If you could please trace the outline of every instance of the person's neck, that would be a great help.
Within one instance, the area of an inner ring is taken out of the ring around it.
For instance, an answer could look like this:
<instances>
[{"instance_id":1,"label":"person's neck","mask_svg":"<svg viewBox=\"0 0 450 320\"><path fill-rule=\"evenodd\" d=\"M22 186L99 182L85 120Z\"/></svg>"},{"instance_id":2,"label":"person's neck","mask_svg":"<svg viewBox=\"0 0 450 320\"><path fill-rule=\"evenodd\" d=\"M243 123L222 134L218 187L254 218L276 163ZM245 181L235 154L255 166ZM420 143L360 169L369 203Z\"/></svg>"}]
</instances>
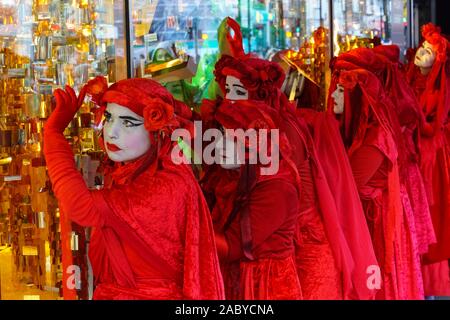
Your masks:
<instances>
[{"instance_id":1,"label":"person's neck","mask_svg":"<svg viewBox=\"0 0 450 320\"><path fill-rule=\"evenodd\" d=\"M423 76L424 74L424 76L429 74L430 73L432 68L431 67L425 68L420 67L420 71Z\"/></svg>"}]
</instances>

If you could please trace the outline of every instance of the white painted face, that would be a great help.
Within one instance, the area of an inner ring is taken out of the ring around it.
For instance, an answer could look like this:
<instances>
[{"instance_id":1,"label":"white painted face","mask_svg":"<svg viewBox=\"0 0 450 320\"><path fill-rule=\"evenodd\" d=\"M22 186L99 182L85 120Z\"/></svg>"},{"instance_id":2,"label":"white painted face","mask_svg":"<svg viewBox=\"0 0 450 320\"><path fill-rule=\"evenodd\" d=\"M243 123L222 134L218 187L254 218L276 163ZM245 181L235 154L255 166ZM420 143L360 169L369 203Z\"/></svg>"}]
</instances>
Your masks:
<instances>
[{"instance_id":1,"label":"white painted face","mask_svg":"<svg viewBox=\"0 0 450 320\"><path fill-rule=\"evenodd\" d=\"M337 88L332 94L331 97L333 98L334 102L333 112L336 114L342 114L344 111L344 87L338 83Z\"/></svg>"},{"instance_id":2,"label":"white painted face","mask_svg":"<svg viewBox=\"0 0 450 320\"><path fill-rule=\"evenodd\" d=\"M420 68L431 68L433 65L436 59L436 53L433 47L429 42L425 41L422 46L417 50L414 63Z\"/></svg>"},{"instance_id":3,"label":"white painted face","mask_svg":"<svg viewBox=\"0 0 450 320\"><path fill-rule=\"evenodd\" d=\"M236 169L240 168L241 164L239 164L237 152L238 152L237 143L233 140L228 139L225 135L221 135L215 146L216 160L218 156L219 163L223 169Z\"/></svg>"},{"instance_id":4,"label":"white painted face","mask_svg":"<svg viewBox=\"0 0 450 320\"><path fill-rule=\"evenodd\" d=\"M229 100L248 100L249 96L248 91L244 86L239 79L233 76L227 76L226 81L225 89L226 93L225 98Z\"/></svg>"},{"instance_id":5,"label":"white painted face","mask_svg":"<svg viewBox=\"0 0 450 320\"><path fill-rule=\"evenodd\" d=\"M144 126L144 118L138 115L126 107L113 103L108 103L105 113L105 122L103 128L103 133L105 148L109 158L115 162L128 162L136 159L145 154L149 149L151 145L150 140L149 133Z\"/></svg>"}]
</instances>

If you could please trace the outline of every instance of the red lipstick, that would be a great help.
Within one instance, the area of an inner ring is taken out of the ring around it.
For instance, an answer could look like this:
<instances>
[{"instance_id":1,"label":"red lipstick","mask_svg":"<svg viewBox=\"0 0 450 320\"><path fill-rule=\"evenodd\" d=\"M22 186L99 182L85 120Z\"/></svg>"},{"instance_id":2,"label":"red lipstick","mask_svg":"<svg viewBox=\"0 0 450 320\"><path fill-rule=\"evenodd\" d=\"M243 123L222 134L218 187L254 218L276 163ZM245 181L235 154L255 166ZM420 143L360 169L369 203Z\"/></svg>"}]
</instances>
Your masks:
<instances>
[{"instance_id":1,"label":"red lipstick","mask_svg":"<svg viewBox=\"0 0 450 320\"><path fill-rule=\"evenodd\" d=\"M116 152L121 150L121 148L120 148L114 144L106 143L106 146L108 150L112 152Z\"/></svg>"}]
</instances>

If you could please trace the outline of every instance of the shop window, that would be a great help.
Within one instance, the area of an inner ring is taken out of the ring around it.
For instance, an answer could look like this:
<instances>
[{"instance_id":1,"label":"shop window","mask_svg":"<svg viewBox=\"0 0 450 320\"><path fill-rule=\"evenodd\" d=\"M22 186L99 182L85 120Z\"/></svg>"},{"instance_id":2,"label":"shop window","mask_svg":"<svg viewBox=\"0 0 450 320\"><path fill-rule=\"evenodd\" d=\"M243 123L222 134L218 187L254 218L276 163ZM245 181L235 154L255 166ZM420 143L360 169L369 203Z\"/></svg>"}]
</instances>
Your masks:
<instances>
[{"instance_id":1,"label":"shop window","mask_svg":"<svg viewBox=\"0 0 450 320\"><path fill-rule=\"evenodd\" d=\"M52 109L52 95L55 89L69 85L78 91L92 76L103 75L111 82L126 78L127 65L124 19L124 0L1 0L0 5L0 162L2 183L0 187L0 248L1 282L0 295L2 299L88 299L90 295L88 265L86 253L86 230L74 224L64 223L51 189L42 152L43 144L42 128ZM78 165L90 187L94 188L95 172L101 152L91 125L91 104L85 101L79 115L65 133L73 148ZM79 286L67 287L68 281L72 275L68 273L75 265L80 271L77 276ZM74 246L65 245L71 242Z\"/></svg>"}]
</instances>

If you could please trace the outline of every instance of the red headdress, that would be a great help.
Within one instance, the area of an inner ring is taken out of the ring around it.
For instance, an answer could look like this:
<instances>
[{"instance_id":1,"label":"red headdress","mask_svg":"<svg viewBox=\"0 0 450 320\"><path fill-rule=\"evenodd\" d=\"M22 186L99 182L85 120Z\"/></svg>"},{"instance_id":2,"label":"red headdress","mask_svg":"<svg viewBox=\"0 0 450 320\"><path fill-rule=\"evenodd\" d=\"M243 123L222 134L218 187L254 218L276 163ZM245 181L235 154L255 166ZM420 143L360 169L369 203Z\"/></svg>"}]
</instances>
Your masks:
<instances>
[{"instance_id":1,"label":"red headdress","mask_svg":"<svg viewBox=\"0 0 450 320\"><path fill-rule=\"evenodd\" d=\"M374 48L373 50L381 60L385 66L385 70L384 78L382 79L386 92L393 102L397 112L399 121L402 126L411 126L413 129L420 119L420 110L418 101L412 89L407 82L405 73L404 72L404 66L399 61L400 50L398 46L394 45L388 46L379 46Z\"/></svg>"},{"instance_id":2,"label":"red headdress","mask_svg":"<svg viewBox=\"0 0 450 320\"><path fill-rule=\"evenodd\" d=\"M358 48L348 52L340 54L336 59L333 66L333 70L346 70L361 69L365 69L373 73L378 75L384 68L384 64L377 56L373 50L366 48Z\"/></svg>"},{"instance_id":3,"label":"red headdress","mask_svg":"<svg viewBox=\"0 0 450 320\"><path fill-rule=\"evenodd\" d=\"M87 83L84 87L86 94L91 96L91 100L99 107L95 110L95 125L99 125L108 103L114 103L128 108L135 113L144 118L144 126L149 131L151 144L152 146L147 154L138 161L130 165L121 166L115 163L115 167L121 167L121 170L114 170L115 180L137 176L141 172L151 164L156 168L158 158L165 155L169 152L172 143L170 135L174 129L181 127L185 127L192 130L192 124L189 120L192 116L191 110L184 104L174 99L170 93L160 84L150 79L142 79L138 78L121 80L108 87L107 81L104 77L98 76Z\"/></svg>"},{"instance_id":4,"label":"red headdress","mask_svg":"<svg viewBox=\"0 0 450 320\"><path fill-rule=\"evenodd\" d=\"M278 109L283 104L288 101L279 102L282 97L280 88L283 84L285 77L283 69L276 63L261 59L251 54L245 54L242 43L242 34L239 24L229 16L226 20L227 26L234 31L232 36L230 32L226 33L227 43L230 48L231 55L224 55L216 62L214 73L216 80L220 87L223 93L225 93L226 76L233 76L239 79L249 92L249 99L253 100L264 101L269 105Z\"/></svg>"},{"instance_id":5,"label":"red headdress","mask_svg":"<svg viewBox=\"0 0 450 320\"><path fill-rule=\"evenodd\" d=\"M422 35L424 39L432 45L436 52L436 59L438 62L442 61L446 61L447 59L448 40L441 34L441 27L436 26L432 23L428 23L422 27Z\"/></svg>"},{"instance_id":6,"label":"red headdress","mask_svg":"<svg viewBox=\"0 0 450 320\"><path fill-rule=\"evenodd\" d=\"M281 89L285 79L285 74L283 70L277 63L258 58L250 54L245 54L241 43L234 41L233 46L235 56L223 55L216 64L214 74L221 89L225 94L226 77L230 75L238 78L249 92L249 100L260 101L280 112L282 121L280 126L286 134L292 148L291 153L292 160L297 164L303 159L302 151L299 145L301 138L301 130L295 111L296 107L288 99ZM232 26L235 34L235 39L242 39L241 31L236 21ZM237 49L240 45L241 49Z\"/></svg>"},{"instance_id":7,"label":"red headdress","mask_svg":"<svg viewBox=\"0 0 450 320\"><path fill-rule=\"evenodd\" d=\"M226 76L233 76L238 78L249 92L249 99L263 101L270 105L279 109L281 105L282 94L280 89L285 79L285 75L281 67L276 63L254 57L250 55L243 55L239 57L233 57L224 55L216 64L214 73L217 81L222 91L225 92Z\"/></svg>"},{"instance_id":8,"label":"red headdress","mask_svg":"<svg viewBox=\"0 0 450 320\"><path fill-rule=\"evenodd\" d=\"M186 120L192 117L191 110L184 104L174 99L172 95L161 84L149 79L128 79L119 81L108 87L105 77L98 76L88 82L85 86L86 93L91 96L91 100L100 107L96 111L95 124L98 125L105 110L107 103L115 103L128 108L135 113L143 117L145 127L149 132L164 131L169 131L173 129L187 124Z\"/></svg>"},{"instance_id":9,"label":"red headdress","mask_svg":"<svg viewBox=\"0 0 450 320\"><path fill-rule=\"evenodd\" d=\"M358 147L362 142L369 119L371 113L375 114L376 118L384 128L393 138L397 137L391 124L395 123L391 112L394 108L391 101L387 97L381 81L380 76L384 70L384 66L381 60L372 50L364 48L360 48L341 55L335 61L333 65L333 76L329 91L330 95L328 108L328 112L333 113L333 101L331 95L340 83L344 87L345 105L342 122L344 143L347 147L354 146ZM392 161L396 160L397 152L393 152L396 154L389 157Z\"/></svg>"},{"instance_id":10,"label":"red headdress","mask_svg":"<svg viewBox=\"0 0 450 320\"><path fill-rule=\"evenodd\" d=\"M415 126L419 117L418 112L418 103L413 92L407 83L400 69L401 67L398 61L399 50L397 46L379 46L374 49L359 48L343 54L336 59L332 67L334 71L329 93L331 95L334 91L338 82L340 71L345 70L353 70L364 69L376 76L384 89L386 100L383 107L380 111L391 129L402 160L406 160L408 154L401 130L401 125ZM351 137L349 130L353 130L352 126L358 125L357 121L353 122L343 120L346 122L346 135L347 139ZM328 110L332 110L333 99L329 96L328 103ZM346 117L355 116L347 110L345 113ZM346 108L350 105L346 100ZM346 141L347 144L352 141Z\"/></svg>"},{"instance_id":11,"label":"red headdress","mask_svg":"<svg viewBox=\"0 0 450 320\"><path fill-rule=\"evenodd\" d=\"M215 116L216 121L223 127L227 129L242 129L247 130L252 129L256 130L265 129L267 130L280 129L282 121L279 112L269 106L263 102L248 100L243 100L232 102L225 100L216 111ZM291 149L290 144L284 132L279 132L280 138L278 146L280 153L284 160L288 162L292 169L294 175L298 175L296 166L290 158L291 154ZM272 143L272 141L268 141L269 152ZM242 142L248 147L246 141ZM258 149L254 150L248 150L258 152ZM257 145L259 149L262 145Z\"/></svg>"},{"instance_id":12,"label":"red headdress","mask_svg":"<svg viewBox=\"0 0 450 320\"><path fill-rule=\"evenodd\" d=\"M449 64L450 48L447 38L441 34L441 29L430 22L422 27L422 33L423 39L431 44L436 53L436 59L429 74L425 76L421 75L418 67L411 62L408 72L408 82L417 88L416 92L420 101L421 112L425 121L421 131L423 135L431 136L437 134L442 128L447 119L450 106L450 82L448 76L450 73L450 62ZM425 80L425 84L420 84L420 79Z\"/></svg>"}]
</instances>

